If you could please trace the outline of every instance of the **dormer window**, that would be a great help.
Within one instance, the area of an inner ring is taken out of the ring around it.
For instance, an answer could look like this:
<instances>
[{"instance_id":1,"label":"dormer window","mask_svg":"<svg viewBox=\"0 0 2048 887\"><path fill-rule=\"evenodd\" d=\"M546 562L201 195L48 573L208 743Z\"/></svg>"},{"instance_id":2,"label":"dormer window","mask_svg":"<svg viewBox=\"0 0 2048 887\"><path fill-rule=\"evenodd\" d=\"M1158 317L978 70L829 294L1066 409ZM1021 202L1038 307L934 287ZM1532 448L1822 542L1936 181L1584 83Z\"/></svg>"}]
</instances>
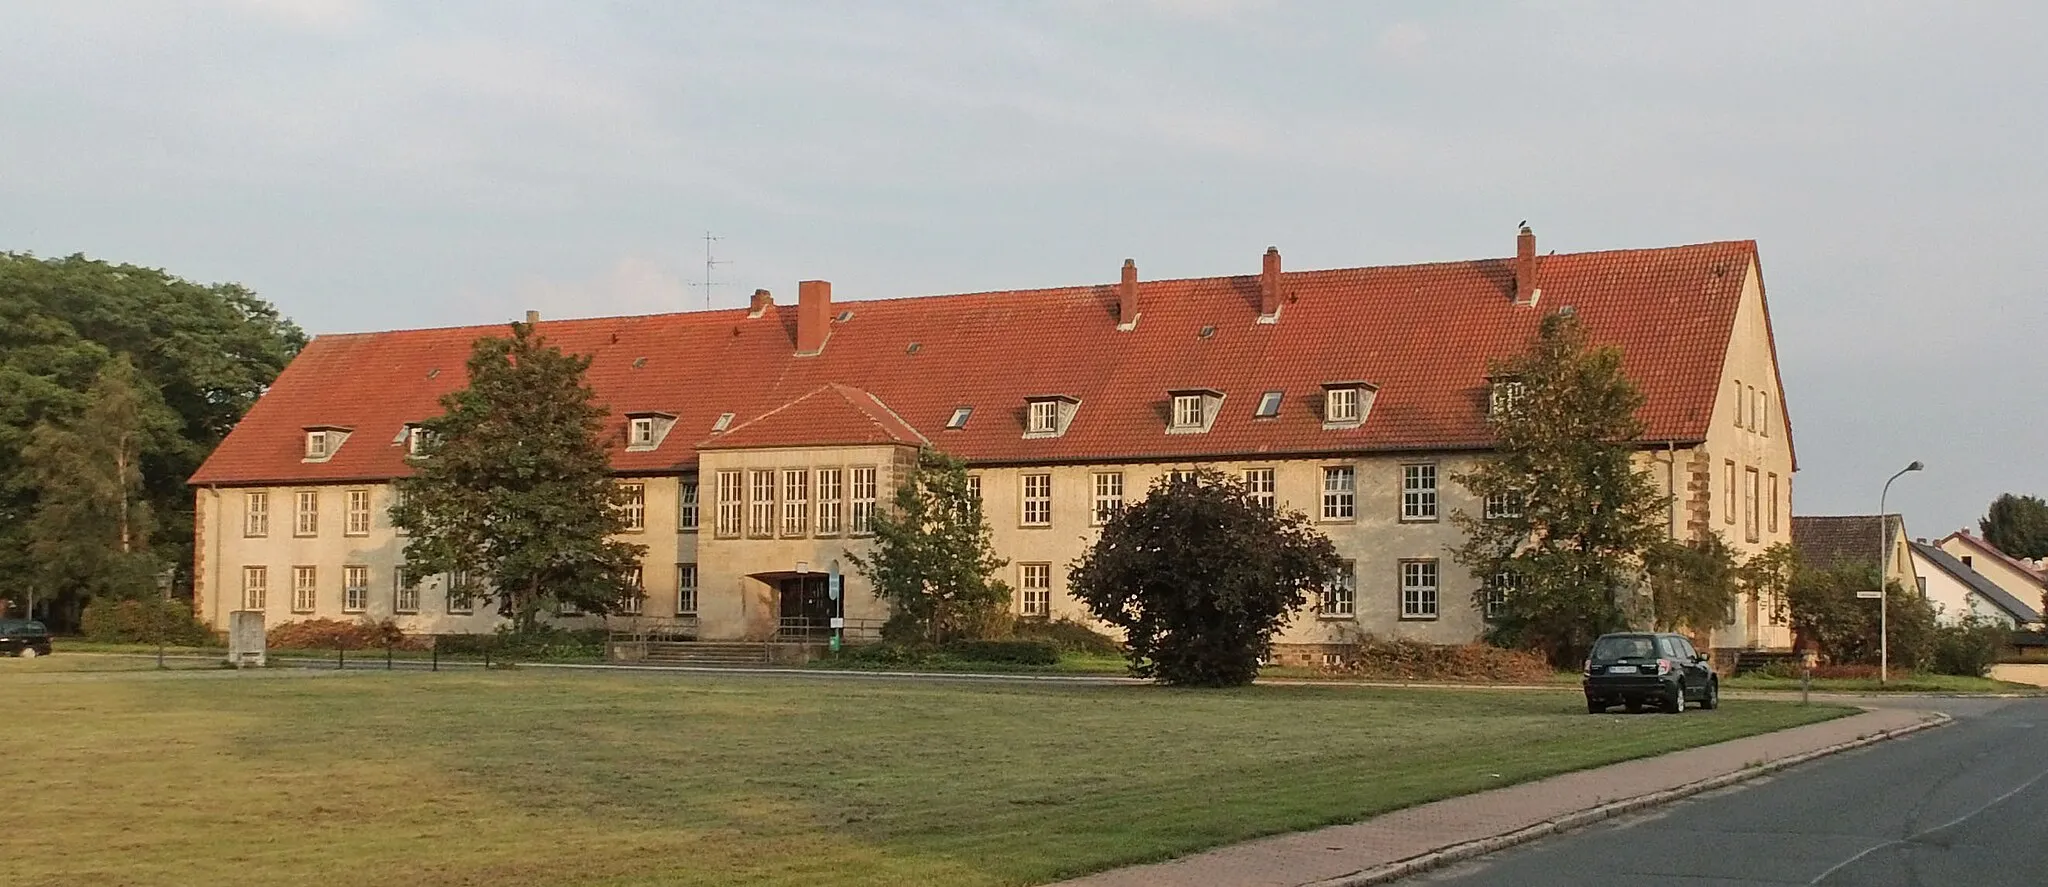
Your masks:
<instances>
[{"instance_id":1,"label":"dormer window","mask_svg":"<svg viewBox=\"0 0 2048 887\"><path fill-rule=\"evenodd\" d=\"M955 409L945 424L945 428L949 430L959 430L964 428L972 414L974 408L963 406Z\"/></svg>"},{"instance_id":2,"label":"dormer window","mask_svg":"<svg viewBox=\"0 0 2048 887\"><path fill-rule=\"evenodd\" d=\"M656 449L660 444L675 421L675 416L665 413L646 411L627 413L627 451L646 451Z\"/></svg>"},{"instance_id":3,"label":"dormer window","mask_svg":"<svg viewBox=\"0 0 2048 887\"><path fill-rule=\"evenodd\" d=\"M307 426L305 430L305 451L304 462L324 462L330 459L341 447L349 433L350 429L336 426Z\"/></svg>"},{"instance_id":4,"label":"dormer window","mask_svg":"<svg viewBox=\"0 0 2048 887\"><path fill-rule=\"evenodd\" d=\"M1171 391L1171 412L1168 433L1200 433L1208 430L1219 410L1223 394L1210 388Z\"/></svg>"},{"instance_id":5,"label":"dormer window","mask_svg":"<svg viewBox=\"0 0 2048 887\"><path fill-rule=\"evenodd\" d=\"M1325 383L1324 427L1328 429L1355 428L1362 424L1368 414L1377 389L1369 383L1357 381Z\"/></svg>"},{"instance_id":6,"label":"dormer window","mask_svg":"<svg viewBox=\"0 0 2048 887\"><path fill-rule=\"evenodd\" d=\"M726 412L721 414L715 421L712 430L715 433L721 433L727 430L735 417L735 414L731 412Z\"/></svg>"},{"instance_id":7,"label":"dormer window","mask_svg":"<svg viewBox=\"0 0 2048 887\"><path fill-rule=\"evenodd\" d=\"M1526 395L1526 386L1521 380L1513 378L1496 378L1490 382L1489 414L1495 416L1506 415L1516 411Z\"/></svg>"},{"instance_id":8,"label":"dormer window","mask_svg":"<svg viewBox=\"0 0 2048 887\"><path fill-rule=\"evenodd\" d=\"M1255 418L1272 418L1277 417L1283 400L1283 391L1269 391L1262 394L1255 411Z\"/></svg>"},{"instance_id":9,"label":"dormer window","mask_svg":"<svg viewBox=\"0 0 2048 887\"><path fill-rule=\"evenodd\" d=\"M1069 425L1078 406L1078 399L1063 395L1047 395L1027 399L1027 418L1025 438L1056 437L1062 435Z\"/></svg>"},{"instance_id":10,"label":"dormer window","mask_svg":"<svg viewBox=\"0 0 2048 887\"><path fill-rule=\"evenodd\" d=\"M426 449L430 439L430 432L422 425L409 425L406 429L405 441L408 455L419 456Z\"/></svg>"}]
</instances>

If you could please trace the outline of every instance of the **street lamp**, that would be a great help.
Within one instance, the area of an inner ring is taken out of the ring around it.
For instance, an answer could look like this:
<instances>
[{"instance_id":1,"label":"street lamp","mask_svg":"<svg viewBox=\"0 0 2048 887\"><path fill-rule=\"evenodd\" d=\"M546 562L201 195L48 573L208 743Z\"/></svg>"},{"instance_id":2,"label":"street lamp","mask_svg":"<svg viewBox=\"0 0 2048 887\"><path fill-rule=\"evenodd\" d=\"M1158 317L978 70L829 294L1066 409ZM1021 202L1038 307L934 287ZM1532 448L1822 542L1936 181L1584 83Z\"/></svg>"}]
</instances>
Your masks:
<instances>
[{"instance_id":1,"label":"street lamp","mask_svg":"<svg viewBox=\"0 0 2048 887\"><path fill-rule=\"evenodd\" d=\"M1915 460L1888 479L1881 492L1879 516L1880 558L1877 580L1880 605L1880 685L1888 683L1888 591L1886 583L1890 546L1889 525L1885 504L1890 484L1906 473L1923 470L1924 466L1921 461Z\"/></svg>"}]
</instances>

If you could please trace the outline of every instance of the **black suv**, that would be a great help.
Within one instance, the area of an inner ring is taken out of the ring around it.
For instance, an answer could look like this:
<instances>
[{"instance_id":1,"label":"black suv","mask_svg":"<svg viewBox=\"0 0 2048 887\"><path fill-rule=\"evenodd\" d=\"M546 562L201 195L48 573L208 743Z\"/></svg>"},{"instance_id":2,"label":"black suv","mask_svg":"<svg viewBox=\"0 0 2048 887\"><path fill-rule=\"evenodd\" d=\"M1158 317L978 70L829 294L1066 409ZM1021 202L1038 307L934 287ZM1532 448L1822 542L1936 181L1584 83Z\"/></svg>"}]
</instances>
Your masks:
<instances>
[{"instance_id":1,"label":"black suv","mask_svg":"<svg viewBox=\"0 0 2048 887\"><path fill-rule=\"evenodd\" d=\"M39 621L20 619L0 619L0 655L31 657L51 654L51 640L47 628Z\"/></svg>"},{"instance_id":2,"label":"black suv","mask_svg":"<svg viewBox=\"0 0 2048 887\"><path fill-rule=\"evenodd\" d=\"M1583 687L1589 713L1598 714L1619 703L1632 713L1653 702L1669 713L1683 712L1687 700L1697 700L1703 710L1717 709L1719 702L1718 680L1707 659L1698 653L1687 638L1679 635L1658 633L1621 633L1604 635L1595 641L1584 669Z\"/></svg>"}]
</instances>

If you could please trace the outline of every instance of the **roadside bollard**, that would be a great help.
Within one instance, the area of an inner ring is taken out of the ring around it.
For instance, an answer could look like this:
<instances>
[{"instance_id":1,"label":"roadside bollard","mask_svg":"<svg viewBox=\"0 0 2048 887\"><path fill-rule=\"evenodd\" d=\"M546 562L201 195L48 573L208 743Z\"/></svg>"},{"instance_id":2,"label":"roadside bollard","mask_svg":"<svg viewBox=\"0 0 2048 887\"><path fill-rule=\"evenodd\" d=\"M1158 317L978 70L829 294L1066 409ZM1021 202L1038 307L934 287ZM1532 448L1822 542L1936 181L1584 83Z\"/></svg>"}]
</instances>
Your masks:
<instances>
[{"instance_id":1,"label":"roadside bollard","mask_svg":"<svg viewBox=\"0 0 2048 887\"><path fill-rule=\"evenodd\" d=\"M337 670L345 670L345 647L337 644Z\"/></svg>"},{"instance_id":2,"label":"roadside bollard","mask_svg":"<svg viewBox=\"0 0 2048 887\"><path fill-rule=\"evenodd\" d=\"M437 643L431 647L431 671L438 672L438 645Z\"/></svg>"},{"instance_id":3,"label":"roadside bollard","mask_svg":"<svg viewBox=\"0 0 2048 887\"><path fill-rule=\"evenodd\" d=\"M1802 668L1801 675L1801 706L1808 705L1809 701L1811 678L1811 668Z\"/></svg>"},{"instance_id":4,"label":"roadside bollard","mask_svg":"<svg viewBox=\"0 0 2048 887\"><path fill-rule=\"evenodd\" d=\"M387 643L386 650L386 657L387 671L392 670L394 666L393 663L393 646Z\"/></svg>"}]
</instances>

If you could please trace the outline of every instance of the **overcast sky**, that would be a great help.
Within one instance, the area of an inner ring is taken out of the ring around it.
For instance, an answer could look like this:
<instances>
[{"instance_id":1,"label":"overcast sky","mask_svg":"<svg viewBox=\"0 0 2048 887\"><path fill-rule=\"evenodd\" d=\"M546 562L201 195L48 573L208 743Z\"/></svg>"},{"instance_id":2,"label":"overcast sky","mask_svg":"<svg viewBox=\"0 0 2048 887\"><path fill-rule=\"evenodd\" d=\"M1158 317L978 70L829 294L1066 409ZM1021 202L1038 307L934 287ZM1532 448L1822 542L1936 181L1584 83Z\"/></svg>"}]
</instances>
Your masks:
<instances>
[{"instance_id":1,"label":"overcast sky","mask_svg":"<svg viewBox=\"0 0 2048 887\"><path fill-rule=\"evenodd\" d=\"M555 317L701 308L705 231L721 236L710 302L732 307L758 286L791 300L797 278L830 278L840 299L1111 281L1127 255L1150 277L1254 273L1269 243L1297 270L1508 255L1515 222L1530 219L1546 252L1758 239L1801 465L1794 488L1799 513L1873 512L1885 477L1916 457L1930 467L1893 487L1913 533L1932 537L1971 523L1998 491L2048 492L2048 3L1297 3L1244 0L902 4L291 0L161 3L61 2L0 4L0 250L85 254L250 285L314 333L499 321L532 307Z\"/></svg>"}]
</instances>

